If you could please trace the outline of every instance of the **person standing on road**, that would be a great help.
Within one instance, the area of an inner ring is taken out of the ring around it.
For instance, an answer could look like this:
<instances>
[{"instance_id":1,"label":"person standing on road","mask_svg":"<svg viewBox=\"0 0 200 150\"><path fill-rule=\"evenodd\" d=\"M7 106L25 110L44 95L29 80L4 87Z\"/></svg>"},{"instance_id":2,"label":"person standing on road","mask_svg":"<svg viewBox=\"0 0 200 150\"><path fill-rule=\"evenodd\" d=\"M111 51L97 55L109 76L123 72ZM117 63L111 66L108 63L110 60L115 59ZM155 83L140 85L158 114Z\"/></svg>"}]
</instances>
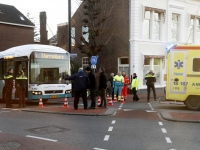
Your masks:
<instances>
[{"instance_id":1,"label":"person standing on road","mask_svg":"<svg viewBox=\"0 0 200 150\"><path fill-rule=\"evenodd\" d=\"M114 73L111 73L110 76L109 81L108 79L109 85L109 96L112 96L112 100L114 100L114 92L113 81Z\"/></svg>"},{"instance_id":2,"label":"person standing on road","mask_svg":"<svg viewBox=\"0 0 200 150\"><path fill-rule=\"evenodd\" d=\"M4 92L6 103L6 108L11 108L12 107L11 103L12 97L13 81L13 69L9 68L11 69L8 69L8 72L4 75L5 87L5 94Z\"/></svg>"},{"instance_id":3,"label":"person standing on road","mask_svg":"<svg viewBox=\"0 0 200 150\"><path fill-rule=\"evenodd\" d=\"M154 75L153 70L151 70L148 74L147 73L145 77L147 88L147 102L151 101L150 100L150 87L153 91L154 99L155 102L156 100L156 95L154 83L156 82L156 79Z\"/></svg>"},{"instance_id":4,"label":"person standing on road","mask_svg":"<svg viewBox=\"0 0 200 150\"><path fill-rule=\"evenodd\" d=\"M136 73L133 73L133 79L131 84L131 88L133 91L133 101L138 101L139 99L137 95L137 92L139 84L139 79L137 77Z\"/></svg>"},{"instance_id":5,"label":"person standing on road","mask_svg":"<svg viewBox=\"0 0 200 150\"><path fill-rule=\"evenodd\" d=\"M25 107L25 94L27 82L27 78L24 74L23 70L22 69L16 77L16 86L17 84L16 88L19 98L19 108L24 107Z\"/></svg>"},{"instance_id":6,"label":"person standing on road","mask_svg":"<svg viewBox=\"0 0 200 150\"><path fill-rule=\"evenodd\" d=\"M90 109L95 109L96 103L95 93L96 87L96 82L95 75L91 72L91 68L90 67L86 67L85 70L88 75L89 81L90 79L90 84L88 86L89 92L90 90L91 105L89 108Z\"/></svg>"},{"instance_id":7,"label":"person standing on road","mask_svg":"<svg viewBox=\"0 0 200 150\"><path fill-rule=\"evenodd\" d=\"M124 78L121 74L121 72L120 70L116 76L114 76L113 81L114 91L114 95L118 95L118 99L120 102L121 98L121 92L124 85Z\"/></svg>"},{"instance_id":8,"label":"person standing on road","mask_svg":"<svg viewBox=\"0 0 200 150\"><path fill-rule=\"evenodd\" d=\"M84 108L86 111L87 107L87 87L90 82L88 77L87 74L84 73L83 68L79 68L78 73L75 74L71 76L65 78L65 80L74 80L74 89L75 93L74 102L74 109L76 110L78 109L78 105L80 96L81 96L83 100Z\"/></svg>"},{"instance_id":9,"label":"person standing on road","mask_svg":"<svg viewBox=\"0 0 200 150\"><path fill-rule=\"evenodd\" d=\"M100 75L99 80L99 85L98 90L100 91L101 95L100 94L101 100L101 102L99 106L97 107L102 107L107 108L106 98L106 94L107 82L107 74L105 73L105 69L104 68L100 68L99 71Z\"/></svg>"},{"instance_id":10,"label":"person standing on road","mask_svg":"<svg viewBox=\"0 0 200 150\"><path fill-rule=\"evenodd\" d=\"M127 98L128 86L130 84L129 79L124 70L122 73L122 75L124 78L124 84L121 94L121 96L124 96L124 100L128 99Z\"/></svg>"}]
</instances>

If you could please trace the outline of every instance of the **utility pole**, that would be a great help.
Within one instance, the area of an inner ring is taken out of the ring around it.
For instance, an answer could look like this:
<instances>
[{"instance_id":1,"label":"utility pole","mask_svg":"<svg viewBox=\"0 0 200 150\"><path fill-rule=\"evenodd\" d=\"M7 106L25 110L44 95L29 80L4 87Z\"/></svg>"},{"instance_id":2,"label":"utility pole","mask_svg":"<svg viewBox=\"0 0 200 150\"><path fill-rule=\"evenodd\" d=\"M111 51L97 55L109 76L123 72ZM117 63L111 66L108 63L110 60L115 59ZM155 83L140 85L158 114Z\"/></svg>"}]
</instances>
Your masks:
<instances>
[{"instance_id":1,"label":"utility pole","mask_svg":"<svg viewBox=\"0 0 200 150\"><path fill-rule=\"evenodd\" d=\"M68 46L69 44L68 50L69 48L68 52L71 53L71 0L68 0Z\"/></svg>"}]
</instances>

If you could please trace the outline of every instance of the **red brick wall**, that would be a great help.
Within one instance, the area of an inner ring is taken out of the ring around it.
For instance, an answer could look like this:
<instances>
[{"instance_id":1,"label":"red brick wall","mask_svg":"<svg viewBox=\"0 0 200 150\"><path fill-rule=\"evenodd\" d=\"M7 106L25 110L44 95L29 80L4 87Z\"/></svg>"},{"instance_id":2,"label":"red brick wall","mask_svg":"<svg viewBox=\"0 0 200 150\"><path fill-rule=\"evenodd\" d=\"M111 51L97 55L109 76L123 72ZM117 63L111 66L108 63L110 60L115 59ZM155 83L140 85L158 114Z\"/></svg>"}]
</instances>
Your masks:
<instances>
[{"instance_id":1,"label":"red brick wall","mask_svg":"<svg viewBox=\"0 0 200 150\"><path fill-rule=\"evenodd\" d=\"M34 28L24 27L16 26L12 25L0 24L0 51L2 51L12 47L27 44L33 44L34 42Z\"/></svg>"}]
</instances>

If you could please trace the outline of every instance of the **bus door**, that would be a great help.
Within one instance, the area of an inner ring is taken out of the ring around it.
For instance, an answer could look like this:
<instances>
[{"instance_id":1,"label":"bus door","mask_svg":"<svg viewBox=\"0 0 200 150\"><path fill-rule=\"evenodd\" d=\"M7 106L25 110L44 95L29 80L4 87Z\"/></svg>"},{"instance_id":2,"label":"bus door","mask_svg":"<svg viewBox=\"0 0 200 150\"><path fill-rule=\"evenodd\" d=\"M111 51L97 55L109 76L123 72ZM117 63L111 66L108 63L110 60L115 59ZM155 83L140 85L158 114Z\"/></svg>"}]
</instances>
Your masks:
<instances>
[{"instance_id":1,"label":"bus door","mask_svg":"<svg viewBox=\"0 0 200 150\"><path fill-rule=\"evenodd\" d=\"M188 83L186 82L187 66L187 51L185 50L182 51L178 50L180 51L171 51L170 69L171 69L170 72L170 93L175 94L185 94L186 92L186 87Z\"/></svg>"}]
</instances>

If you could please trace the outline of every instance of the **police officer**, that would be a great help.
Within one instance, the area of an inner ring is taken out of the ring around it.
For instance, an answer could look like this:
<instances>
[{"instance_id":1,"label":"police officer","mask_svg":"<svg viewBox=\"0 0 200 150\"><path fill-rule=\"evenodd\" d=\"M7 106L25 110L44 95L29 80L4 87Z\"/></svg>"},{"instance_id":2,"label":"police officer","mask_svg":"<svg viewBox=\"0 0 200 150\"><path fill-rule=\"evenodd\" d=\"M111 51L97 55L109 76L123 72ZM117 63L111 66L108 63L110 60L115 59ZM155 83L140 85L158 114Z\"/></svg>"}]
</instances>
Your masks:
<instances>
[{"instance_id":1,"label":"police officer","mask_svg":"<svg viewBox=\"0 0 200 150\"><path fill-rule=\"evenodd\" d=\"M147 87L147 93L148 91L147 95L147 99L148 103L150 99L150 87L153 91L154 99L155 102L156 100L156 95L154 83L156 82L156 79L152 70L147 74L146 74L145 78Z\"/></svg>"},{"instance_id":2,"label":"police officer","mask_svg":"<svg viewBox=\"0 0 200 150\"><path fill-rule=\"evenodd\" d=\"M4 75L5 87L5 92L4 95L5 93L6 104L6 108L10 108L13 106L11 105L12 95L13 81L13 69L9 68L11 69L8 69L8 72Z\"/></svg>"},{"instance_id":3,"label":"police officer","mask_svg":"<svg viewBox=\"0 0 200 150\"><path fill-rule=\"evenodd\" d=\"M19 108L21 107L25 107L25 94L27 82L27 78L24 74L23 70L22 69L16 77L17 92L19 97Z\"/></svg>"}]
</instances>

